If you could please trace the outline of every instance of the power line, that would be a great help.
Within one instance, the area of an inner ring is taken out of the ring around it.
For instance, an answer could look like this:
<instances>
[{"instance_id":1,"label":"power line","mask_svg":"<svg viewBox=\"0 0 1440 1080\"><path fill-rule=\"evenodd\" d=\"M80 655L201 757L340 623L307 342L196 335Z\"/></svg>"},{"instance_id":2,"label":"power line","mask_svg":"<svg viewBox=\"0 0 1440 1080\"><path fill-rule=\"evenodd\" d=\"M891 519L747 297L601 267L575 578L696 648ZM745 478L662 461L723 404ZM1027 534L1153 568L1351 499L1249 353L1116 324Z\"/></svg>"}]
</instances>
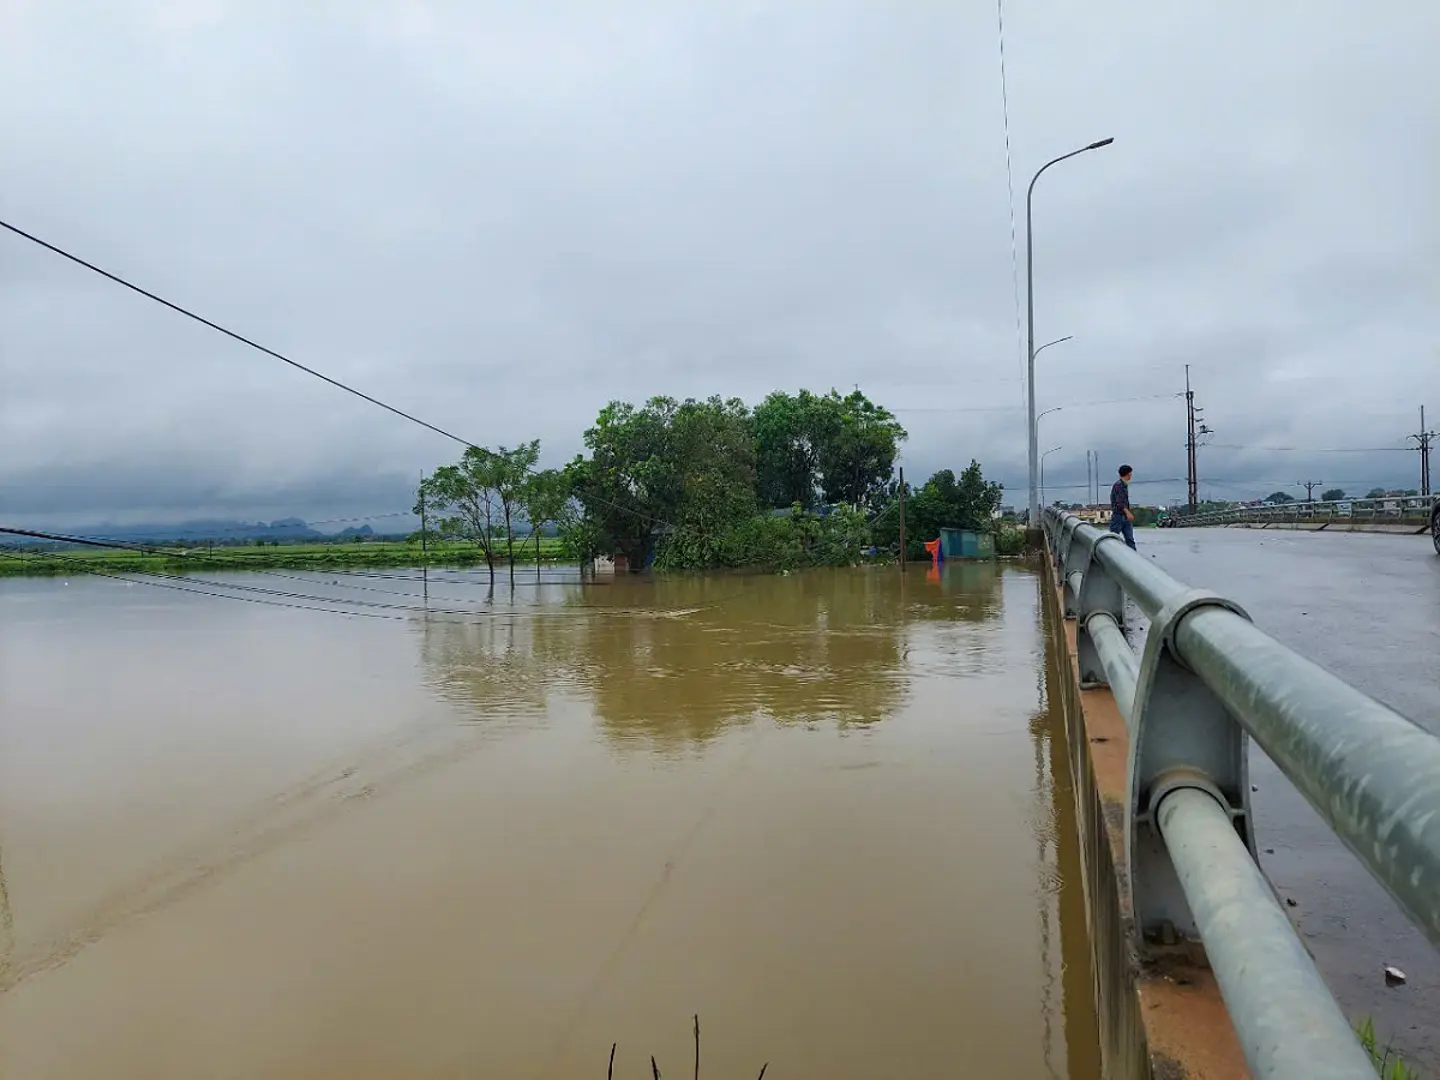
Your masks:
<instances>
[{"instance_id":1,"label":"power line","mask_svg":"<svg viewBox=\"0 0 1440 1080\"><path fill-rule=\"evenodd\" d=\"M123 571L160 580L181 582L287 600L346 605L370 609L406 611L410 613L467 614L500 615L506 612L475 612L462 609L427 608L372 601L325 597L312 594L214 580L153 570ZM168 554L162 551L127 545L48 534L42 538L97 547L133 551L149 554ZM89 567L91 561L55 553L48 553L52 557ZM0 527L0 533L34 536L34 532Z\"/></svg>"},{"instance_id":2,"label":"power line","mask_svg":"<svg viewBox=\"0 0 1440 1080\"><path fill-rule=\"evenodd\" d=\"M179 314L343 391L455 442L468 449L472 448L492 458L503 458L499 454L297 361L167 299L4 220L0 220L0 226L14 234ZM655 524L678 529L673 523L644 514L638 510L596 497L593 501ZM534 476L537 470L530 468L526 472Z\"/></svg>"},{"instance_id":3,"label":"power line","mask_svg":"<svg viewBox=\"0 0 1440 1080\"><path fill-rule=\"evenodd\" d=\"M1025 406L959 406L955 407L935 406L895 407L891 411L896 413L907 412L965 413L976 412L1007 412L1022 411ZM1164 393L1117 399L1109 399L1066 403L1058 407L1065 410L1172 399L1183 397L1183 394L1171 393Z\"/></svg>"},{"instance_id":4,"label":"power line","mask_svg":"<svg viewBox=\"0 0 1440 1080\"><path fill-rule=\"evenodd\" d=\"M111 572L86 564L85 573L133 584L141 584L204 596L266 605L271 606L349 616L388 619L404 619L406 616L342 610L331 607L325 608L296 603L273 601L249 597L237 596L160 581L147 580L148 575L138 571L136 576ZM28 557L24 552L9 548L0 547L0 556L25 561ZM47 558L66 558L61 555L50 553ZM73 559L77 563L83 560Z\"/></svg>"},{"instance_id":5,"label":"power line","mask_svg":"<svg viewBox=\"0 0 1440 1080\"><path fill-rule=\"evenodd\" d=\"M186 563L191 565L202 564L213 555L205 551L168 549L140 544L0 526L0 533L80 546L123 551ZM294 599L372 607L398 608L409 611L423 610L401 605L383 604L267 589L258 586L221 582L155 570L121 571L148 575L161 578ZM316 578L258 568L211 567L218 572L234 571L315 584ZM421 599L422 595L346 584L340 585L332 580L338 587ZM94 565L92 561L47 550L41 557L58 559L90 567ZM341 576L341 572L330 572L318 569L312 573L321 578ZM440 579L449 584L483 584L452 579ZM441 613L464 613L428 607L424 610ZM411 576L392 576L399 580L419 580ZM451 599L447 602L464 602Z\"/></svg>"},{"instance_id":6,"label":"power line","mask_svg":"<svg viewBox=\"0 0 1440 1080\"><path fill-rule=\"evenodd\" d=\"M70 252L46 241L4 220L0 220L0 226L13 233L117 284L243 344L337 388L466 447L473 446L472 442L322 373L137 285Z\"/></svg>"},{"instance_id":7,"label":"power line","mask_svg":"<svg viewBox=\"0 0 1440 1080\"><path fill-rule=\"evenodd\" d=\"M214 598L296 610L303 610L345 617L408 621L413 613L419 613L438 622L460 625L476 625L477 619L469 616L484 616L489 618L559 613L513 610L484 612L471 610L419 609L402 605L389 605L389 609L407 614L387 614L382 611L360 611L251 596L242 596L176 583L197 580L145 571L117 572L101 569L89 561L48 552L45 557L62 559L83 565L82 573L132 584L136 584ZM0 556L23 561L30 557L23 551L0 545ZM321 597L311 597L322 603L334 605L355 603L351 601ZM737 593L706 607L714 607L727 602ZM434 618L449 614L468 616L460 618ZM593 605L569 610L598 610ZM230 585L221 582L221 588L235 588ZM617 611L613 613L624 615L629 612ZM170 580L151 580L164 577Z\"/></svg>"},{"instance_id":8,"label":"power line","mask_svg":"<svg viewBox=\"0 0 1440 1080\"><path fill-rule=\"evenodd\" d=\"M97 567L92 560L50 552L42 556L75 564L84 573L140 584L155 585L222 599L230 599L337 614L376 617L371 613L391 611L407 615L449 615L490 618L513 616L545 616L568 615L577 611L590 611L602 614L628 614L622 611L612 611L596 605L573 606L555 611L509 609L484 611L471 608L449 608L427 607L333 597L226 582L154 570L111 571ZM24 560L27 554L14 548L0 548L0 553ZM0 532L25 535L25 531L0 528ZM90 541L93 546L114 547L118 545ZM77 538L68 538L78 543L86 542ZM396 594L419 597L417 593ZM235 591L252 595L236 596ZM353 611L347 608L362 608L367 610Z\"/></svg>"},{"instance_id":9,"label":"power line","mask_svg":"<svg viewBox=\"0 0 1440 1080\"><path fill-rule=\"evenodd\" d=\"M1008 108L1008 87L1006 71L1004 40L1003 0L996 0L999 68L1002 108L1012 263L1012 287L1016 332L1016 354L1022 386L1025 378L1024 340L1022 327L1018 275L1018 250L1010 127ZM1026 392L1022 388L1022 409Z\"/></svg>"},{"instance_id":10,"label":"power line","mask_svg":"<svg viewBox=\"0 0 1440 1080\"><path fill-rule=\"evenodd\" d=\"M48 551L43 557L75 563L82 568L81 572L133 584L140 584L215 598L353 617L405 620L416 614L431 618L438 615L463 616L459 619L440 619L436 621L474 625L477 618L576 616L591 613L597 616L631 617L636 613L626 609L613 609L598 605L581 605L550 611L537 608L482 611L463 609L423 607L327 597L296 593L153 571L114 572L97 567L93 561ZM746 590L740 589L698 608L685 610L679 613L716 609L739 596ZM30 557L21 549L0 545L0 555L23 561ZM81 538L65 538L73 542L107 548L121 546L106 542L88 541ZM0 527L0 532L15 535L34 535L33 531ZM249 596L234 595L233 591L260 594ZM662 611L655 613L658 618L671 614ZM336 605L368 609L359 611Z\"/></svg>"},{"instance_id":11,"label":"power line","mask_svg":"<svg viewBox=\"0 0 1440 1080\"><path fill-rule=\"evenodd\" d=\"M1228 444L1210 443L1210 447L1239 450L1257 450L1273 452L1334 453L1363 453L1407 451L1411 448L1405 447L1359 447L1337 448L1282 446L1255 444Z\"/></svg>"}]
</instances>

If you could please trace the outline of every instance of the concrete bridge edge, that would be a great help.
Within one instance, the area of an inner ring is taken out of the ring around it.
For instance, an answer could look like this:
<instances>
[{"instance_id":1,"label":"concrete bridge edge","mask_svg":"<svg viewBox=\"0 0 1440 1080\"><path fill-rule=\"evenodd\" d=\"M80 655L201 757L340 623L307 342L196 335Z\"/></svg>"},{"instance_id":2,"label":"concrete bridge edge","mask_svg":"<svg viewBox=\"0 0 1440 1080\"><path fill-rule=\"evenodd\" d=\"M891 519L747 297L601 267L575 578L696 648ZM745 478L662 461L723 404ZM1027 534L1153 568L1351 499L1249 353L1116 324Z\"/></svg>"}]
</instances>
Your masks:
<instances>
[{"instance_id":1,"label":"concrete bridge edge","mask_svg":"<svg viewBox=\"0 0 1440 1080\"><path fill-rule=\"evenodd\" d=\"M1074 624L1063 619L1063 601L1052 560L1046 558L1042 589L1047 645L1061 661L1061 700L1079 837L1081 871L1093 961L1095 1002L1104 1080L1242 1080L1250 1075L1218 987L1204 959L1203 947L1181 941L1171 946L1141 941L1130 905L1125 830L1128 783L1128 737L1124 720L1108 688L1081 690Z\"/></svg>"}]
</instances>

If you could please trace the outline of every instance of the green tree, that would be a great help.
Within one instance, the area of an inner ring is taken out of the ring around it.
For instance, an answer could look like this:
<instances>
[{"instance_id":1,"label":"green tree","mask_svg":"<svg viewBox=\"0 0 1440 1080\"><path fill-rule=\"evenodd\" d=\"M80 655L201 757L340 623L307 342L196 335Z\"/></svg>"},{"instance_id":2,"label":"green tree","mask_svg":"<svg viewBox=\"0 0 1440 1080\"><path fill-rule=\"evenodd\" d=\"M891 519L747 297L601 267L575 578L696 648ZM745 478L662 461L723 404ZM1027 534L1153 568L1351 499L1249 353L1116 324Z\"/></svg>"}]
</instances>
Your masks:
<instances>
[{"instance_id":1,"label":"green tree","mask_svg":"<svg viewBox=\"0 0 1440 1080\"><path fill-rule=\"evenodd\" d=\"M1378 488L1378 487L1370 490L1365 497L1367 499L1374 499L1383 498L1386 492L1384 488Z\"/></svg>"},{"instance_id":2,"label":"green tree","mask_svg":"<svg viewBox=\"0 0 1440 1080\"><path fill-rule=\"evenodd\" d=\"M842 397L832 389L826 396L814 399L812 439L816 449L823 495L827 503L843 503L856 507L872 504L873 498L891 478L900 443L908 437L905 430L888 410L872 402L858 390Z\"/></svg>"},{"instance_id":3,"label":"green tree","mask_svg":"<svg viewBox=\"0 0 1440 1080\"><path fill-rule=\"evenodd\" d=\"M538 458L539 444L537 440L508 450L502 446L494 451L475 446L467 447L457 464L438 468L420 484L420 494L413 512L419 514L423 502L428 513L438 515L433 529L440 536L471 541L481 549L493 584L500 543L503 539L513 581L513 540L511 525L529 474Z\"/></svg>"},{"instance_id":4,"label":"green tree","mask_svg":"<svg viewBox=\"0 0 1440 1080\"><path fill-rule=\"evenodd\" d=\"M1275 491L1265 498L1265 502L1273 504L1283 504L1290 503L1295 501L1294 497L1283 491Z\"/></svg>"},{"instance_id":5,"label":"green tree","mask_svg":"<svg viewBox=\"0 0 1440 1080\"><path fill-rule=\"evenodd\" d=\"M1327 502L1338 501L1342 501L1347 497L1344 489L1334 488L1323 491L1322 500Z\"/></svg>"},{"instance_id":6,"label":"green tree","mask_svg":"<svg viewBox=\"0 0 1440 1080\"><path fill-rule=\"evenodd\" d=\"M527 475L524 479L520 497L535 543L535 558L538 573L541 551L541 530L548 524L559 524L570 500L570 487L566 476L561 470L547 469Z\"/></svg>"},{"instance_id":7,"label":"green tree","mask_svg":"<svg viewBox=\"0 0 1440 1080\"><path fill-rule=\"evenodd\" d=\"M640 408L617 401L606 405L584 437L590 458L577 458L568 468L576 495L596 530L598 540L624 555L633 570L643 569L661 541L677 551L673 564L712 565L718 553L720 538L727 528L755 512L755 452L750 410L740 400L714 397L701 401L656 397Z\"/></svg>"},{"instance_id":8,"label":"green tree","mask_svg":"<svg viewBox=\"0 0 1440 1080\"><path fill-rule=\"evenodd\" d=\"M817 441L817 425L821 412L821 400L809 391L801 389L795 396L782 391L773 392L754 410L753 423L756 450L757 496L761 507L788 507L797 504L806 510L814 506L818 492L820 462Z\"/></svg>"},{"instance_id":9,"label":"green tree","mask_svg":"<svg viewBox=\"0 0 1440 1080\"><path fill-rule=\"evenodd\" d=\"M592 562L603 552L606 539L598 523L586 510L576 495L580 478L577 474L577 466L581 471L588 463L578 458L562 471L566 498L556 522L559 537L566 556L584 566Z\"/></svg>"},{"instance_id":10,"label":"green tree","mask_svg":"<svg viewBox=\"0 0 1440 1080\"><path fill-rule=\"evenodd\" d=\"M1002 484L984 480L981 465L973 459L957 480L952 470L939 470L916 491L907 490L905 517L907 536L907 557L920 558L924 553L924 542L938 538L941 528L956 528L986 531L991 529L1003 495ZM887 510L875 523L877 541L887 544L898 543L898 515Z\"/></svg>"}]
</instances>

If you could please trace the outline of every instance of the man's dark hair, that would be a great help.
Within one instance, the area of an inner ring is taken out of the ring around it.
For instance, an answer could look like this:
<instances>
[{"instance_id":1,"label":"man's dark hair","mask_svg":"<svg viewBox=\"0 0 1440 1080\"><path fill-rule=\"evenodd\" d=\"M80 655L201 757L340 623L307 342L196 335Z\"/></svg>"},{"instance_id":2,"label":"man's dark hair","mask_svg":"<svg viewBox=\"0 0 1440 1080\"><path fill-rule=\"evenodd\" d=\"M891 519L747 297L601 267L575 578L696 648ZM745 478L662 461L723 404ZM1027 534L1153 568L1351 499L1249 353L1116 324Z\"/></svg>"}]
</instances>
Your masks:
<instances>
[{"instance_id":1,"label":"man's dark hair","mask_svg":"<svg viewBox=\"0 0 1440 1080\"><path fill-rule=\"evenodd\" d=\"M1122 464L1119 469L1119 474L1122 478L1130 475L1134 472L1130 465L1126 464Z\"/></svg>"}]
</instances>

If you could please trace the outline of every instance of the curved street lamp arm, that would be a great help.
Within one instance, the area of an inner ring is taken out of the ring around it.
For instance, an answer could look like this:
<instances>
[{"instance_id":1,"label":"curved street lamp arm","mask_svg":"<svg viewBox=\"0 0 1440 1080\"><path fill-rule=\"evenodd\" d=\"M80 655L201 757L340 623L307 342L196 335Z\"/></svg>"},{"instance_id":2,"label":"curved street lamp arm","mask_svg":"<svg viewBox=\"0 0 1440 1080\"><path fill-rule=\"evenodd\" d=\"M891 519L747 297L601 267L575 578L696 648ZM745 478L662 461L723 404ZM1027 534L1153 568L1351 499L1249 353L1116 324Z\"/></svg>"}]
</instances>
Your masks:
<instances>
[{"instance_id":1,"label":"curved street lamp arm","mask_svg":"<svg viewBox=\"0 0 1440 1080\"><path fill-rule=\"evenodd\" d=\"M1084 152L1105 147L1114 142L1114 138L1110 137L1105 139L1099 140L1057 157L1046 163L1034 174L1027 190L1027 202L1033 189L1041 174L1054 165Z\"/></svg>"}]
</instances>

